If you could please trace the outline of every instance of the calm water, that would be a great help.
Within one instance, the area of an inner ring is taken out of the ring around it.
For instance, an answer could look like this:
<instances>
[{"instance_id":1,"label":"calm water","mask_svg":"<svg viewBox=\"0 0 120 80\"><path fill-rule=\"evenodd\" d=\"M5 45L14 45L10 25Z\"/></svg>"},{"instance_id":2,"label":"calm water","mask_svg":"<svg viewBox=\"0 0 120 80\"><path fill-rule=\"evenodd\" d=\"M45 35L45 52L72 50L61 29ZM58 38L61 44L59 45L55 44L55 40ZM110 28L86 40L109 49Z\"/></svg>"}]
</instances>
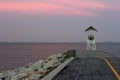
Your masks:
<instances>
[{"instance_id":1,"label":"calm water","mask_svg":"<svg viewBox=\"0 0 120 80\"><path fill-rule=\"evenodd\" d=\"M86 49L86 44L84 43L0 43L0 71L5 70L13 69L19 67L24 66L29 63L34 62L40 59L45 59L49 56L53 54L63 53L67 51L68 50L73 49L77 49L81 50ZM120 43L98 43L97 45L97 49L100 50L108 52L115 55L120 56Z\"/></svg>"}]
</instances>

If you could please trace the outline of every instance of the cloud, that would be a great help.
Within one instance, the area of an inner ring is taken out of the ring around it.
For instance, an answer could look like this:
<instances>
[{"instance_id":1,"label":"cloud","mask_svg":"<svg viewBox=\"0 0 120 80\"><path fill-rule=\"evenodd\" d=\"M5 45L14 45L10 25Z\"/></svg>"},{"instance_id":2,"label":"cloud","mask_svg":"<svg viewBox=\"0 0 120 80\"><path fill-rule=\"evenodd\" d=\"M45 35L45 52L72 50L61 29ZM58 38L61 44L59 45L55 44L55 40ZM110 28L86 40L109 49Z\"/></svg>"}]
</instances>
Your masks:
<instances>
[{"instance_id":1,"label":"cloud","mask_svg":"<svg viewBox=\"0 0 120 80\"><path fill-rule=\"evenodd\" d=\"M53 0L51 1L55 2L59 4L63 4L68 6L80 8L93 9L106 9L110 8L110 6L106 4L99 2L91 2L85 1L71 0L61 0L63 1L59 0Z\"/></svg>"},{"instance_id":2,"label":"cloud","mask_svg":"<svg viewBox=\"0 0 120 80\"><path fill-rule=\"evenodd\" d=\"M26 1L16 2L18 1L14 2L0 2L0 12L5 11L19 13L31 14L36 15L73 15L88 16L93 16L98 15L94 12L92 11L94 10L103 10L112 9L112 7L104 3L98 2L91 2L85 1L69 0L51 0L47 1L43 0L36 0L34 1Z\"/></svg>"}]
</instances>

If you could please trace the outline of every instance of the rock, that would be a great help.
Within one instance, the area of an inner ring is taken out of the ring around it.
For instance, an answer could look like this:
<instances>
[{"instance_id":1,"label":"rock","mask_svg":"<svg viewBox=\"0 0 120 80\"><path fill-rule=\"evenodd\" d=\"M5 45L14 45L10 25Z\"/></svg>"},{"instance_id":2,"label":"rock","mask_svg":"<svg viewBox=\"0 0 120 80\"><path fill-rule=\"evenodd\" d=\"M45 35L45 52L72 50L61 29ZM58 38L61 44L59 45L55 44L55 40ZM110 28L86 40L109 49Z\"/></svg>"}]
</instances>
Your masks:
<instances>
[{"instance_id":1,"label":"rock","mask_svg":"<svg viewBox=\"0 0 120 80\"><path fill-rule=\"evenodd\" d=\"M16 73L23 73L33 71L33 70L29 68L22 67L14 70Z\"/></svg>"},{"instance_id":2,"label":"rock","mask_svg":"<svg viewBox=\"0 0 120 80\"><path fill-rule=\"evenodd\" d=\"M56 55L57 58L61 58L65 55L61 54Z\"/></svg>"},{"instance_id":3,"label":"rock","mask_svg":"<svg viewBox=\"0 0 120 80\"><path fill-rule=\"evenodd\" d=\"M13 80L21 80L28 74L24 73L21 73L17 75L10 79Z\"/></svg>"},{"instance_id":4,"label":"rock","mask_svg":"<svg viewBox=\"0 0 120 80\"><path fill-rule=\"evenodd\" d=\"M0 75L0 79L5 80L9 80L17 74L13 71L7 71L1 74Z\"/></svg>"},{"instance_id":5,"label":"rock","mask_svg":"<svg viewBox=\"0 0 120 80\"><path fill-rule=\"evenodd\" d=\"M29 78L28 80L41 80L39 79L43 76L39 74L40 75L36 74L32 74Z\"/></svg>"},{"instance_id":6,"label":"rock","mask_svg":"<svg viewBox=\"0 0 120 80\"><path fill-rule=\"evenodd\" d=\"M35 71L36 71L43 67L44 65L44 61L43 60L39 60L39 61L31 65L29 68Z\"/></svg>"},{"instance_id":7,"label":"rock","mask_svg":"<svg viewBox=\"0 0 120 80\"><path fill-rule=\"evenodd\" d=\"M7 79L7 75L6 75L2 73L0 73L0 80L6 80Z\"/></svg>"},{"instance_id":8,"label":"rock","mask_svg":"<svg viewBox=\"0 0 120 80\"><path fill-rule=\"evenodd\" d=\"M54 69L62 63L65 59L65 56L67 56L63 54L59 54L57 55L53 55L49 57L48 58L48 59L44 61L42 60L37 61L36 63L32 63L24 67L19 68L9 71L7 71L0 73L0 80L39 80L48 74Z\"/></svg>"},{"instance_id":9,"label":"rock","mask_svg":"<svg viewBox=\"0 0 120 80\"><path fill-rule=\"evenodd\" d=\"M65 61L65 55L61 54L58 54L57 57L59 62L61 62L61 63Z\"/></svg>"},{"instance_id":10,"label":"rock","mask_svg":"<svg viewBox=\"0 0 120 80\"><path fill-rule=\"evenodd\" d=\"M49 56L47 59L48 61L56 57L55 53L54 55Z\"/></svg>"},{"instance_id":11,"label":"rock","mask_svg":"<svg viewBox=\"0 0 120 80\"><path fill-rule=\"evenodd\" d=\"M29 64L24 67L27 68L31 67L33 63L29 63Z\"/></svg>"},{"instance_id":12,"label":"rock","mask_svg":"<svg viewBox=\"0 0 120 80\"><path fill-rule=\"evenodd\" d=\"M10 79L16 75L17 75L17 73L13 71L9 71L8 70L7 75Z\"/></svg>"},{"instance_id":13,"label":"rock","mask_svg":"<svg viewBox=\"0 0 120 80\"><path fill-rule=\"evenodd\" d=\"M43 67L45 70L51 67L55 67L58 66L59 62L58 64L58 59L55 57L51 59L51 60L44 64L44 67Z\"/></svg>"}]
</instances>

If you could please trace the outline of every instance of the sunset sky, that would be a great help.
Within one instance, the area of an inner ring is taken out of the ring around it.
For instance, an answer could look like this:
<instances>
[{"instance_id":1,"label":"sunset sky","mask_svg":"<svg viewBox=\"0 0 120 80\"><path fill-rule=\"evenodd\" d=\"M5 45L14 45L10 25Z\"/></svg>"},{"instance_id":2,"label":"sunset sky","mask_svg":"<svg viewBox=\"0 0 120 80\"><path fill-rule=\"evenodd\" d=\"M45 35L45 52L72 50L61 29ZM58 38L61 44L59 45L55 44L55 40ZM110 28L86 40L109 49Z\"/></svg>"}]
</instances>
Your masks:
<instances>
[{"instance_id":1,"label":"sunset sky","mask_svg":"<svg viewBox=\"0 0 120 80\"><path fill-rule=\"evenodd\" d=\"M86 34L84 31L87 27L92 26L99 30L98 31L96 35L97 41L100 42L107 41L120 42L120 36L119 38L120 30L120 4L119 6L120 0L0 0L0 42L85 42L86 40Z\"/></svg>"}]
</instances>

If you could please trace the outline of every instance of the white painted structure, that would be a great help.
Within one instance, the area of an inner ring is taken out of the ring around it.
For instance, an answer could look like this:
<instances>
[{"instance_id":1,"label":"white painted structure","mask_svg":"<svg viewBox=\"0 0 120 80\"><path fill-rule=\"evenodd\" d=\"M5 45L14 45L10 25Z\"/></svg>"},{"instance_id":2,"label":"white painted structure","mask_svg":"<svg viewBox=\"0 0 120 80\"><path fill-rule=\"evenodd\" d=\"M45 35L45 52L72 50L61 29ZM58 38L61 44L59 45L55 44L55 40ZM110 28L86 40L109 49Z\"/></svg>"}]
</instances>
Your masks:
<instances>
[{"instance_id":1,"label":"white painted structure","mask_svg":"<svg viewBox=\"0 0 120 80\"><path fill-rule=\"evenodd\" d=\"M85 31L87 32L87 50L96 50L96 44L95 37L95 33L97 30L93 27L92 26L88 27Z\"/></svg>"}]
</instances>

